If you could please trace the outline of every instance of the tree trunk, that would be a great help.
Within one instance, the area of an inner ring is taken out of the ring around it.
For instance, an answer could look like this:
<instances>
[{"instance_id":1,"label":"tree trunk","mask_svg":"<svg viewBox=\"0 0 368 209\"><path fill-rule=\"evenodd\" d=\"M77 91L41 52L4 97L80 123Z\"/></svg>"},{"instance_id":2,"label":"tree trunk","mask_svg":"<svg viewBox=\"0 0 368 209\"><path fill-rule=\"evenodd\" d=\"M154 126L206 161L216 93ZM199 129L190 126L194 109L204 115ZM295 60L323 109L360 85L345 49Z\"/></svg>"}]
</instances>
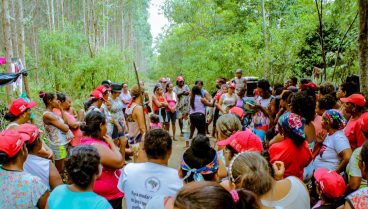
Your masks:
<instances>
[{"instance_id":1,"label":"tree trunk","mask_svg":"<svg viewBox=\"0 0 368 209\"><path fill-rule=\"evenodd\" d=\"M6 64L7 72L11 72L11 59L13 56L13 51L11 39L11 35L10 20L8 4L8 0L2 0L2 5L3 25L3 35L4 39L5 55L7 63ZM8 104L10 105L13 99L12 94L12 89L10 85L7 85L6 91L7 89L7 94Z\"/></svg>"},{"instance_id":2,"label":"tree trunk","mask_svg":"<svg viewBox=\"0 0 368 209\"><path fill-rule=\"evenodd\" d=\"M55 19L54 4L54 0L52 0L50 1L51 15L51 20L52 24L51 25L52 31L55 31Z\"/></svg>"},{"instance_id":3,"label":"tree trunk","mask_svg":"<svg viewBox=\"0 0 368 209\"><path fill-rule=\"evenodd\" d=\"M359 57L360 77L361 91L364 93L368 93L368 40L368 25L367 21L368 15L368 0L359 0L359 17L360 25L359 23L360 29L359 38L358 43L359 41Z\"/></svg>"},{"instance_id":4,"label":"tree trunk","mask_svg":"<svg viewBox=\"0 0 368 209\"><path fill-rule=\"evenodd\" d=\"M17 34L16 36L17 28L17 23L15 17L16 16L15 13L16 0L11 0L10 5L11 10L9 11L11 12L10 15L11 19L10 20L11 32L11 36L13 51L13 57L19 57L17 41Z\"/></svg>"}]
</instances>

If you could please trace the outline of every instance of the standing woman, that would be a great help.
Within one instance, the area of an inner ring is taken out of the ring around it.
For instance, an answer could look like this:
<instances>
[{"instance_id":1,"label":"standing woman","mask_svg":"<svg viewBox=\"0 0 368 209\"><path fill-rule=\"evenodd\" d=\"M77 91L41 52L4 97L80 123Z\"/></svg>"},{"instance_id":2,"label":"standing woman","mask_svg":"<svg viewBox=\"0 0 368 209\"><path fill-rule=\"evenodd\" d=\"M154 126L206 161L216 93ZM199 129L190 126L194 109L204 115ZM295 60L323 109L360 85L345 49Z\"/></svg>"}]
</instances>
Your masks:
<instances>
[{"instance_id":1,"label":"standing woman","mask_svg":"<svg viewBox=\"0 0 368 209\"><path fill-rule=\"evenodd\" d=\"M107 135L107 124L105 115L101 112L97 111L90 111L85 118L85 123L81 127L84 136L81 140L81 144L87 145L91 145L96 148L100 156L100 161L103 167L101 175L97 178L93 188L94 192L106 198L110 203L114 209L121 209L122 201L124 194L117 189L118 179L120 175L120 170L125 164L124 158L121 154L119 150L115 145L111 137Z\"/></svg>"},{"instance_id":2,"label":"standing woman","mask_svg":"<svg viewBox=\"0 0 368 209\"><path fill-rule=\"evenodd\" d=\"M168 104L167 108L166 109L166 113L165 128L168 132L170 129L170 122L172 126L173 137L174 142L175 140L176 128L177 110L176 111L177 102L177 96L175 92L173 90L174 87L172 83L168 83L166 87L166 89L165 98Z\"/></svg>"},{"instance_id":3,"label":"standing woman","mask_svg":"<svg viewBox=\"0 0 368 209\"><path fill-rule=\"evenodd\" d=\"M0 188L1 193L0 204L0 208L35 208L44 209L46 206L46 202L49 195L46 185L43 184L40 178L32 175L23 170L23 166L28 154L25 142L29 140L29 136L20 134L18 132L11 130L6 130L0 134L0 183L1 181Z\"/></svg>"},{"instance_id":4,"label":"standing woman","mask_svg":"<svg viewBox=\"0 0 368 209\"><path fill-rule=\"evenodd\" d=\"M58 93L57 96L57 98L60 102L62 110L63 109L66 116L67 121L68 125L74 136L72 140L70 141L70 145L74 147L79 145L80 143L80 138L82 137L82 133L79 127L81 123L78 121L77 120L73 114L71 114L69 110L71 109L71 98L62 93ZM61 112L59 109L55 108L53 110L54 114L55 113L60 116L61 116Z\"/></svg>"},{"instance_id":5,"label":"standing woman","mask_svg":"<svg viewBox=\"0 0 368 209\"><path fill-rule=\"evenodd\" d=\"M225 84L222 89L227 88L227 93L222 94L222 97L221 95L218 105L217 103L217 107L220 111L220 115L225 114L227 114L231 108L235 106L237 103L237 96L234 91L235 91L236 84L234 83L230 83L229 85Z\"/></svg>"},{"instance_id":6,"label":"standing woman","mask_svg":"<svg viewBox=\"0 0 368 209\"><path fill-rule=\"evenodd\" d=\"M144 161L145 158L141 148L143 147L142 140L142 138L146 131L146 125L145 116L143 110L143 106L142 97L140 97L144 94L144 90L143 88L139 88L136 84L131 90L132 99L132 103L127 107L125 114L125 116L128 128L128 142L133 146L134 156L135 161L140 160ZM138 155L141 154L140 156Z\"/></svg>"},{"instance_id":7,"label":"standing woman","mask_svg":"<svg viewBox=\"0 0 368 209\"><path fill-rule=\"evenodd\" d=\"M175 86L173 91L177 94L178 101L177 104L177 110L179 122L180 132L181 130L180 135L183 135L183 130L182 132L183 126L183 117L187 114L189 114L189 98L190 90L188 86L186 84L185 86L185 81L183 77L182 76L178 76L176 79L176 86Z\"/></svg>"},{"instance_id":8,"label":"standing woman","mask_svg":"<svg viewBox=\"0 0 368 209\"><path fill-rule=\"evenodd\" d=\"M163 91L164 90L161 84L156 84L154 88L154 94L152 97L152 104L154 113L160 117L160 121L162 124L162 126L165 125L163 124L166 119L166 113L165 108L169 106L168 105Z\"/></svg>"},{"instance_id":9,"label":"standing woman","mask_svg":"<svg viewBox=\"0 0 368 209\"><path fill-rule=\"evenodd\" d=\"M190 100L190 115L191 129L190 138L192 138L195 130L196 128L199 134L205 135L206 119L205 115L206 111L205 106L211 106L211 104L202 94L201 90L198 86L194 86L192 89Z\"/></svg>"},{"instance_id":10,"label":"standing woman","mask_svg":"<svg viewBox=\"0 0 368 209\"><path fill-rule=\"evenodd\" d=\"M123 83L122 86L122 91L119 97L121 100L123 104L123 110L124 114L127 107L130 103L132 99L131 94L129 91L128 86L128 84L127 83Z\"/></svg>"},{"instance_id":11,"label":"standing woman","mask_svg":"<svg viewBox=\"0 0 368 209\"><path fill-rule=\"evenodd\" d=\"M67 155L67 150L66 148L70 141L72 140L73 136L69 129L67 117L57 98L57 97L54 93L50 93L40 92L39 96L42 98L46 108L45 112L43 114L43 122L45 129L46 134L46 138L49 147L50 147L54 154L55 161L55 165L58 170L61 175L64 169L64 160ZM55 108L59 109L61 113L61 116L59 116L53 112L54 107Z\"/></svg>"}]
</instances>

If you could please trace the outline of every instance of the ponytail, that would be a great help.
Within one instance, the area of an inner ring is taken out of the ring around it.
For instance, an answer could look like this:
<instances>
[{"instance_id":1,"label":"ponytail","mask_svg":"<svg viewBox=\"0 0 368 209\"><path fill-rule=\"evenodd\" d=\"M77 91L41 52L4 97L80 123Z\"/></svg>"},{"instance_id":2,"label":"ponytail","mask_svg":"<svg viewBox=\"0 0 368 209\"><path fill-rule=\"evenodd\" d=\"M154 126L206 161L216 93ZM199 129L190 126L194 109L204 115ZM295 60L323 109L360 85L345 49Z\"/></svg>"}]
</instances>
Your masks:
<instances>
[{"instance_id":1,"label":"ponytail","mask_svg":"<svg viewBox=\"0 0 368 209\"><path fill-rule=\"evenodd\" d=\"M39 91L39 96L43 101L46 107L47 106L48 106L50 102L51 101L57 96L53 93L48 93L41 91L40 93Z\"/></svg>"},{"instance_id":2,"label":"ponytail","mask_svg":"<svg viewBox=\"0 0 368 209\"><path fill-rule=\"evenodd\" d=\"M253 192L243 189L238 189L236 190L231 190L230 193L236 206L236 209L260 209L260 207L258 204L257 197Z\"/></svg>"}]
</instances>

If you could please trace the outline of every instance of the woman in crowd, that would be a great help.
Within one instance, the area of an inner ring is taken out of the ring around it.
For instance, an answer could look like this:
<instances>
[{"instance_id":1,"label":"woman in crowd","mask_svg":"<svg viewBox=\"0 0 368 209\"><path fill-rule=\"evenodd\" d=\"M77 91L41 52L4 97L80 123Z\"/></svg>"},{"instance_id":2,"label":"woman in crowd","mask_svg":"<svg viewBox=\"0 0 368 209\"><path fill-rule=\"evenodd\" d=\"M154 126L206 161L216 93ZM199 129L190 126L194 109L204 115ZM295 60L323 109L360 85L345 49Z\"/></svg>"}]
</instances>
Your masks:
<instances>
[{"instance_id":1,"label":"woman in crowd","mask_svg":"<svg viewBox=\"0 0 368 209\"><path fill-rule=\"evenodd\" d=\"M312 160L312 155L307 143L304 128L305 121L302 117L296 114L292 113L284 113L280 118L278 123L279 133L285 138L280 142L276 143L270 146L269 151L270 158L270 162L273 163L277 161L282 161L285 165L285 177L291 176L295 176L302 180L303 180L303 170ZM296 161L295 156L299 156Z\"/></svg>"},{"instance_id":2,"label":"woman in crowd","mask_svg":"<svg viewBox=\"0 0 368 209\"><path fill-rule=\"evenodd\" d=\"M92 110L97 111L103 112L103 110L102 106L105 101L106 103L106 100L103 93L99 90L94 90L91 94L89 99L85 102L84 101L84 105L86 112L88 112Z\"/></svg>"},{"instance_id":3,"label":"woman in crowd","mask_svg":"<svg viewBox=\"0 0 368 209\"><path fill-rule=\"evenodd\" d=\"M132 146L133 151L135 160L140 160L144 161L145 159L144 152L141 151L143 146L142 142L142 138L147 129L146 126L145 116L143 108L142 94L144 94L144 89L139 87L137 84L131 90L132 99L132 103L128 106L125 113L126 121L128 128L128 141Z\"/></svg>"},{"instance_id":4,"label":"woman in crowd","mask_svg":"<svg viewBox=\"0 0 368 209\"><path fill-rule=\"evenodd\" d=\"M213 182L193 182L186 185L180 190L175 199L174 204L174 208L179 209L240 209L258 209L260 208L257 202L257 199L253 193L248 191L244 189L239 189L233 190L229 192L217 183Z\"/></svg>"},{"instance_id":5,"label":"woman in crowd","mask_svg":"<svg viewBox=\"0 0 368 209\"><path fill-rule=\"evenodd\" d=\"M16 130L18 126L19 126L28 122L29 122L31 114L31 108L35 107L36 106L36 102L28 102L21 98L17 98L19 99L14 100L9 108L9 112L3 117L10 122L5 129ZM37 155L44 158L51 159L53 158L53 154L49 147L47 147L44 143L41 150L40 149L38 154Z\"/></svg>"},{"instance_id":6,"label":"woman in crowd","mask_svg":"<svg viewBox=\"0 0 368 209\"><path fill-rule=\"evenodd\" d=\"M112 208L107 200L93 192L94 184L101 174L100 159L99 153L95 147L88 145L82 145L72 149L70 154L65 163L67 172L73 183L70 185L63 185L59 186L51 193L47 204L49 209L76 209L81 208L108 209Z\"/></svg>"},{"instance_id":7,"label":"woman in crowd","mask_svg":"<svg viewBox=\"0 0 368 209\"><path fill-rule=\"evenodd\" d=\"M126 145L125 132L126 127L125 123L125 119L123 111L123 103L119 96L121 95L121 91L122 87L121 85L116 83L112 83L111 88L111 96L109 99L111 106L109 107L109 111L111 115L111 119L112 123L109 123L114 126L112 127L113 131L111 136L117 146L121 148L120 151L123 156L125 156L125 146L119 146L123 144Z\"/></svg>"},{"instance_id":8,"label":"woman in crowd","mask_svg":"<svg viewBox=\"0 0 368 209\"><path fill-rule=\"evenodd\" d=\"M184 152L182 161L179 170L179 175L186 183L194 181L216 181L218 177L217 172L219 168L219 159L217 158L217 154L215 150L211 147L210 142L208 137L202 135L198 135L193 139L189 148Z\"/></svg>"},{"instance_id":9,"label":"woman in crowd","mask_svg":"<svg viewBox=\"0 0 368 209\"><path fill-rule=\"evenodd\" d=\"M91 145L96 148L100 156L100 160L103 167L101 175L97 178L94 184L93 191L107 199L113 207L115 209L121 209L122 201L124 194L117 189L118 179L120 175L120 170L125 164L124 156L122 156L119 150L115 145L112 139L107 134L107 129L106 118L104 114L98 111L90 111L85 117L85 123L81 127L84 136L81 140L81 144L87 145ZM120 145L124 146L125 149L125 145Z\"/></svg>"},{"instance_id":10,"label":"woman in crowd","mask_svg":"<svg viewBox=\"0 0 368 209\"><path fill-rule=\"evenodd\" d=\"M206 111L206 106L211 106L211 104L202 94L201 90L198 86L194 86L191 93L190 100L190 115L191 131L190 138L192 138L194 133L194 130L197 129L199 135L200 134L205 135L206 119L206 115L205 117Z\"/></svg>"},{"instance_id":11,"label":"woman in crowd","mask_svg":"<svg viewBox=\"0 0 368 209\"><path fill-rule=\"evenodd\" d=\"M161 84L156 84L153 91L154 93L154 95L152 97L152 105L154 113L160 117L160 121L162 124L163 127L165 125L163 124L166 119L166 113L165 108L169 106L168 105L166 99L164 95L164 90Z\"/></svg>"},{"instance_id":12,"label":"woman in crowd","mask_svg":"<svg viewBox=\"0 0 368 209\"><path fill-rule=\"evenodd\" d=\"M229 172L229 182L228 186L230 189L237 188L243 188L255 193L259 201L261 208L266 209L272 208L295 209L310 209L310 198L307 189L301 180L293 176L283 179L283 174L284 168L282 162L275 162L273 168L275 171L275 180L271 174L271 170L268 162L259 154L255 152L244 152L235 156L230 163Z\"/></svg>"},{"instance_id":13,"label":"woman in crowd","mask_svg":"<svg viewBox=\"0 0 368 209\"><path fill-rule=\"evenodd\" d=\"M247 97L245 95L247 90L245 89L247 88L242 87L238 87L236 90L237 96L237 100L236 107L243 108L244 102L244 101Z\"/></svg>"},{"instance_id":14,"label":"woman in crowd","mask_svg":"<svg viewBox=\"0 0 368 209\"><path fill-rule=\"evenodd\" d=\"M128 84L127 83L123 83L122 86L122 91L119 97L123 104L123 112L124 114L127 107L130 103L132 99L130 92L128 88Z\"/></svg>"},{"instance_id":15,"label":"woman in crowd","mask_svg":"<svg viewBox=\"0 0 368 209\"><path fill-rule=\"evenodd\" d=\"M58 101L60 101L61 107L64 111L65 116L66 114L67 123L74 136L74 138L70 141L70 145L74 147L80 144L80 138L82 137L82 133L80 129L79 128L81 123L78 121L77 120L74 115L69 112L69 111L71 107L71 98L62 93L58 93L57 96ZM54 114L55 113L60 116L61 116L61 112L59 109L55 108L53 110Z\"/></svg>"},{"instance_id":16,"label":"woman in crowd","mask_svg":"<svg viewBox=\"0 0 368 209\"><path fill-rule=\"evenodd\" d=\"M339 99L344 103L344 106L346 113L350 114L351 116L348 122L344 131L346 136L349 140L350 145L352 150L354 150L359 147L362 146L366 139L365 138L361 129L361 119L365 116L363 115L368 114L368 113L365 113L365 109L366 101L365 97L361 94L352 94L351 96L344 98Z\"/></svg>"},{"instance_id":17,"label":"woman in crowd","mask_svg":"<svg viewBox=\"0 0 368 209\"><path fill-rule=\"evenodd\" d=\"M358 190L351 194L346 197L346 202L343 209L364 209L367 207L368 203L368 187L366 187ZM364 179L368 179L368 142L364 142L366 143L362 146L362 149L360 155L359 166L361 170L363 180Z\"/></svg>"},{"instance_id":18,"label":"woman in crowd","mask_svg":"<svg viewBox=\"0 0 368 209\"><path fill-rule=\"evenodd\" d=\"M220 115L225 114L227 114L232 107L236 106L237 102L237 96L234 91L235 91L236 85L235 83L228 83L230 84L226 84L221 88L227 88L227 93L222 94L217 105L217 107L220 111Z\"/></svg>"},{"instance_id":19,"label":"woman in crowd","mask_svg":"<svg viewBox=\"0 0 368 209\"><path fill-rule=\"evenodd\" d=\"M178 100L177 103L177 108L178 118L180 130L180 135L183 136L183 130L182 132L183 127L183 123L182 123L184 115L187 114L189 114L189 98L190 90L188 86L189 85L185 85L185 81L183 77L182 76L178 76L176 79L176 85L173 90L177 95Z\"/></svg>"},{"instance_id":20,"label":"woman in crowd","mask_svg":"<svg viewBox=\"0 0 368 209\"><path fill-rule=\"evenodd\" d=\"M54 164L51 160L47 159L37 156L37 155L42 148L42 142L40 138L42 132L33 124L22 124L16 129L20 134L24 134L29 136L29 140L25 143L28 151L27 159L24 164L24 170L29 173L40 178L43 183L47 186L49 190L53 190L57 186L63 183L60 175Z\"/></svg>"},{"instance_id":21,"label":"woman in crowd","mask_svg":"<svg viewBox=\"0 0 368 209\"><path fill-rule=\"evenodd\" d=\"M318 155L316 157L313 164L315 168L325 168L329 170L334 170L338 173L342 173L345 169L350 159L352 152L347 138L344 133L343 129L344 129L346 124L346 120L340 112L336 110L326 110L322 117L322 125L323 129L327 131L327 135L322 143L323 144Z\"/></svg>"},{"instance_id":22,"label":"woman in crowd","mask_svg":"<svg viewBox=\"0 0 368 209\"><path fill-rule=\"evenodd\" d=\"M0 204L0 208L35 208L44 209L49 195L49 192L46 185L44 185L39 177L31 175L23 170L23 166L28 154L25 142L29 140L29 135L24 135L12 130L6 130L0 134L0 183L1 181L0 188L1 193Z\"/></svg>"},{"instance_id":23,"label":"woman in crowd","mask_svg":"<svg viewBox=\"0 0 368 209\"><path fill-rule=\"evenodd\" d=\"M46 109L43 115L43 123L45 128L46 134L46 138L48 146L50 147L54 154L55 161L55 165L61 175L63 175L64 167L64 160L67 155L67 146L72 139L73 139L73 135L69 129L67 115L66 115L57 98L56 94L50 93L40 92L39 96L43 101L46 107ZM62 116L59 116L52 111L56 108L60 110Z\"/></svg>"},{"instance_id":24,"label":"woman in crowd","mask_svg":"<svg viewBox=\"0 0 368 209\"><path fill-rule=\"evenodd\" d=\"M166 87L165 99L166 99L168 106L167 104L166 111L166 120L164 121L165 125L165 128L168 132L170 129L170 123L172 127L172 136L174 141L176 141L175 134L176 136L176 127L177 109L176 111L177 103L177 96L175 92L173 91L174 87L172 83L168 83Z\"/></svg>"}]
</instances>

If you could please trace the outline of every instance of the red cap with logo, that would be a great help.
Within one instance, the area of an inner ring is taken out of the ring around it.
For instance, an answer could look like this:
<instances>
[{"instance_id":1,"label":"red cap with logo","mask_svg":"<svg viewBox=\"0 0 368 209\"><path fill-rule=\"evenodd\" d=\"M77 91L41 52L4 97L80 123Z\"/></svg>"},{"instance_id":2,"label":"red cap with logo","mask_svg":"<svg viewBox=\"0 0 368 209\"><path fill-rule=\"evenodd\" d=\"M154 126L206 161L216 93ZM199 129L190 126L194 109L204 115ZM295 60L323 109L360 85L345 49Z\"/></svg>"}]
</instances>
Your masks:
<instances>
[{"instance_id":1,"label":"red cap with logo","mask_svg":"<svg viewBox=\"0 0 368 209\"><path fill-rule=\"evenodd\" d=\"M245 113L243 109L239 107L234 107L230 109L229 112L229 113L237 115L240 119L242 121L244 119L245 115Z\"/></svg>"},{"instance_id":2,"label":"red cap with logo","mask_svg":"<svg viewBox=\"0 0 368 209\"><path fill-rule=\"evenodd\" d=\"M303 85L303 87L309 87L316 91L317 89L318 91L318 86L314 83L313 82L309 82L309 83Z\"/></svg>"},{"instance_id":3,"label":"red cap with logo","mask_svg":"<svg viewBox=\"0 0 368 209\"><path fill-rule=\"evenodd\" d=\"M111 88L104 85L102 85L98 86L95 90L97 90L103 93L104 95L107 91L111 91Z\"/></svg>"},{"instance_id":4,"label":"red cap with logo","mask_svg":"<svg viewBox=\"0 0 368 209\"><path fill-rule=\"evenodd\" d=\"M96 99L103 99L101 100L106 101L104 97L102 92L101 91L96 89L97 90L94 90L91 94L92 97Z\"/></svg>"},{"instance_id":5,"label":"red cap with logo","mask_svg":"<svg viewBox=\"0 0 368 209\"><path fill-rule=\"evenodd\" d=\"M229 88L236 89L236 84L234 82L230 82L229 84Z\"/></svg>"},{"instance_id":6,"label":"red cap with logo","mask_svg":"<svg viewBox=\"0 0 368 209\"><path fill-rule=\"evenodd\" d=\"M364 107L366 103L366 101L365 97L361 94L354 94L350 95L351 96L345 98L341 98L340 100L345 103L352 103L358 106Z\"/></svg>"},{"instance_id":7,"label":"red cap with logo","mask_svg":"<svg viewBox=\"0 0 368 209\"><path fill-rule=\"evenodd\" d=\"M0 133L0 151L2 151L6 153L10 158L15 156L20 150L25 142L26 140L27 142L30 138L29 136L24 134L20 134L18 131L10 130L6 130Z\"/></svg>"},{"instance_id":8,"label":"red cap with logo","mask_svg":"<svg viewBox=\"0 0 368 209\"><path fill-rule=\"evenodd\" d=\"M33 143L38 137L42 132L42 131L38 129L36 125L31 124L27 123L24 123L26 124L20 124L22 125L18 126L16 130L21 134L24 134L30 137L30 139L26 142L29 144Z\"/></svg>"},{"instance_id":9,"label":"red cap with logo","mask_svg":"<svg viewBox=\"0 0 368 209\"><path fill-rule=\"evenodd\" d=\"M220 141L216 144L219 146L224 146L229 145L237 151L238 153L246 151L252 151L260 153L263 151L263 147L261 141L250 129L246 129L245 131L241 131L235 133L225 140Z\"/></svg>"},{"instance_id":10,"label":"red cap with logo","mask_svg":"<svg viewBox=\"0 0 368 209\"><path fill-rule=\"evenodd\" d=\"M23 113L27 110L36 106L36 102L28 102L23 99L24 98L19 98L15 100L14 100L11 105L9 109L9 111L12 115L17 116L18 116Z\"/></svg>"},{"instance_id":11,"label":"red cap with logo","mask_svg":"<svg viewBox=\"0 0 368 209\"><path fill-rule=\"evenodd\" d=\"M315 171L314 176L320 188L322 193L328 197L333 199L338 198L343 196L346 188L346 185L344 179L335 171L330 171L324 168L319 168Z\"/></svg>"}]
</instances>

